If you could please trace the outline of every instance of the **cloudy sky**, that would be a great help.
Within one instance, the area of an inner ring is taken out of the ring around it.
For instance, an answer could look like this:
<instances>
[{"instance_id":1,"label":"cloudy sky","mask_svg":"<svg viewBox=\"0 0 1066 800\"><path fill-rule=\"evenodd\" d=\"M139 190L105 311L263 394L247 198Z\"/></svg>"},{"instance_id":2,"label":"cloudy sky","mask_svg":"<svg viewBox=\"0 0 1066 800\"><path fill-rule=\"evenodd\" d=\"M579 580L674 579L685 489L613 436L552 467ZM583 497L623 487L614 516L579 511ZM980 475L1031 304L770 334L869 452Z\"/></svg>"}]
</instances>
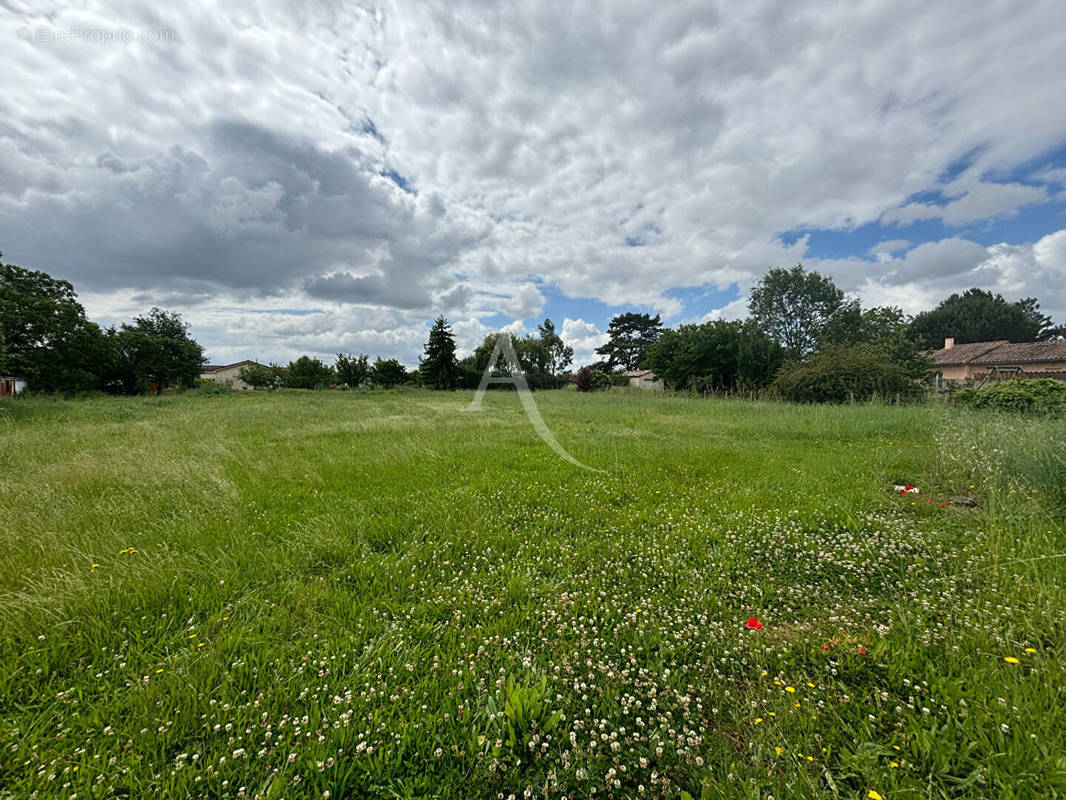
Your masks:
<instances>
[{"instance_id":1,"label":"cloudy sky","mask_svg":"<svg viewBox=\"0 0 1066 800\"><path fill-rule=\"evenodd\" d=\"M868 304L897 304L912 313L973 285L1014 298L1033 295L1066 323L1066 13L1062 0L770 2L478 2L167 4L0 0L0 30L6 55L0 77L0 248L5 260L72 280L92 318L109 325L157 304L183 312L213 362L364 352L416 363L429 321L440 312L452 320L464 348L500 326L529 331L549 315L586 359L614 313L631 309L661 313L666 323L743 315L749 286L769 267L802 263L829 274Z\"/></svg>"}]
</instances>

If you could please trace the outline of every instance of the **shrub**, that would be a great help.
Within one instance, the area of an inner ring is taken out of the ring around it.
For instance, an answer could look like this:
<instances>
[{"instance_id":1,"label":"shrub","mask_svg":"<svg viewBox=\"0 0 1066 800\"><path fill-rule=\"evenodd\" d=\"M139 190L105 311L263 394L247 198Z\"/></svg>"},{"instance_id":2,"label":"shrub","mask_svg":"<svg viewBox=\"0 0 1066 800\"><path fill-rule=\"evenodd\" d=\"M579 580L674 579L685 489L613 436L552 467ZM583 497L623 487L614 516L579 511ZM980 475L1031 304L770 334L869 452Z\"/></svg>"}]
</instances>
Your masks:
<instances>
[{"instance_id":1,"label":"shrub","mask_svg":"<svg viewBox=\"0 0 1066 800\"><path fill-rule=\"evenodd\" d=\"M614 373L609 376L609 385L613 387L625 387L629 386L629 378L623 373Z\"/></svg>"},{"instance_id":2,"label":"shrub","mask_svg":"<svg viewBox=\"0 0 1066 800\"><path fill-rule=\"evenodd\" d=\"M834 345L826 348L801 362L795 362L782 368L770 387L771 394L793 402L810 403L838 403L869 400L878 397L889 399L916 399L924 395L925 389L908 374L906 369L894 362L884 353L869 346Z\"/></svg>"},{"instance_id":3,"label":"shrub","mask_svg":"<svg viewBox=\"0 0 1066 800\"><path fill-rule=\"evenodd\" d=\"M232 394L234 390L229 384L208 379L196 378L194 387L187 392L199 395Z\"/></svg>"},{"instance_id":4,"label":"shrub","mask_svg":"<svg viewBox=\"0 0 1066 800\"><path fill-rule=\"evenodd\" d=\"M608 389L610 385L610 379L608 375L602 371L590 369L586 366L578 370L575 377L575 383L578 392L586 392Z\"/></svg>"},{"instance_id":5,"label":"shrub","mask_svg":"<svg viewBox=\"0 0 1066 800\"><path fill-rule=\"evenodd\" d=\"M954 402L976 408L988 408L1004 411L1027 412L1066 412L1066 383L1050 379L1025 379L1018 378L991 384L977 389L971 388L959 389L954 395Z\"/></svg>"}]
</instances>

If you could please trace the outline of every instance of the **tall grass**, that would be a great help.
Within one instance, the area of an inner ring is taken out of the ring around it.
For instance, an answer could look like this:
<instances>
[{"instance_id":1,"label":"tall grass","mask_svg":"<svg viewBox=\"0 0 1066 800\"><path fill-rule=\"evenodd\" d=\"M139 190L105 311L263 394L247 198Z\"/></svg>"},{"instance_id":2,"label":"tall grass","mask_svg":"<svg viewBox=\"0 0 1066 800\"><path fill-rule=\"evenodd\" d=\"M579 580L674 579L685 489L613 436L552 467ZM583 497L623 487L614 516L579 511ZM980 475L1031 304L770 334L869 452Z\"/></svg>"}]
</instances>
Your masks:
<instances>
[{"instance_id":1,"label":"tall grass","mask_svg":"<svg viewBox=\"0 0 1066 800\"><path fill-rule=\"evenodd\" d=\"M1065 792L1063 633L1063 429L1054 422L919 406L808 407L643 393L537 392L541 414L565 448L603 474L575 470L540 442L512 392L489 393L482 412L464 413L470 393L392 392L286 392L163 398L21 399L0 405L0 768L0 797L490 797L818 797L1050 797ZM919 495L898 495L893 482L916 483ZM964 494L977 505L947 504Z\"/></svg>"}]
</instances>

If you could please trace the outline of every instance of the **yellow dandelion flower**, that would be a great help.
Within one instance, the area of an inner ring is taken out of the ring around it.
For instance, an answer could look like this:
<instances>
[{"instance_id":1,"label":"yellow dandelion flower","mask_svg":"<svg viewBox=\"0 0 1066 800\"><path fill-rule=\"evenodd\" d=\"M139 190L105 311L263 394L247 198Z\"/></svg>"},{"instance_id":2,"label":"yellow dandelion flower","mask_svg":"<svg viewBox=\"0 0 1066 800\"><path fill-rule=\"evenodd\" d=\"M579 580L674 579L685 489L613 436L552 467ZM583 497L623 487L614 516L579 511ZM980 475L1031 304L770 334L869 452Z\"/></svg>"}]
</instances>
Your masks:
<instances>
[{"instance_id":1,"label":"yellow dandelion flower","mask_svg":"<svg viewBox=\"0 0 1066 800\"><path fill-rule=\"evenodd\" d=\"M889 765L893 768L897 768L899 767L899 763L895 761L891 761Z\"/></svg>"},{"instance_id":2,"label":"yellow dandelion flower","mask_svg":"<svg viewBox=\"0 0 1066 800\"><path fill-rule=\"evenodd\" d=\"M160 669L155 670L156 674L162 673L164 671L163 668L158 668Z\"/></svg>"},{"instance_id":3,"label":"yellow dandelion flower","mask_svg":"<svg viewBox=\"0 0 1066 800\"><path fill-rule=\"evenodd\" d=\"M197 636L197 634L193 633L186 638L191 639L198 637Z\"/></svg>"},{"instance_id":4,"label":"yellow dandelion flower","mask_svg":"<svg viewBox=\"0 0 1066 800\"><path fill-rule=\"evenodd\" d=\"M812 682L807 682L807 686L811 688L815 688L815 684L811 683Z\"/></svg>"},{"instance_id":5,"label":"yellow dandelion flower","mask_svg":"<svg viewBox=\"0 0 1066 800\"><path fill-rule=\"evenodd\" d=\"M869 790L867 797L871 800L884 800L883 796L874 790Z\"/></svg>"},{"instance_id":6,"label":"yellow dandelion flower","mask_svg":"<svg viewBox=\"0 0 1066 800\"><path fill-rule=\"evenodd\" d=\"M763 720L763 718L761 717L757 717L756 719L755 717L754 723L757 724L761 723Z\"/></svg>"},{"instance_id":7,"label":"yellow dandelion flower","mask_svg":"<svg viewBox=\"0 0 1066 800\"><path fill-rule=\"evenodd\" d=\"M197 644L197 647L200 648L206 645L204 644L206 643L201 642Z\"/></svg>"},{"instance_id":8,"label":"yellow dandelion flower","mask_svg":"<svg viewBox=\"0 0 1066 800\"><path fill-rule=\"evenodd\" d=\"M769 712L769 716L776 716L776 712Z\"/></svg>"},{"instance_id":9,"label":"yellow dandelion flower","mask_svg":"<svg viewBox=\"0 0 1066 800\"><path fill-rule=\"evenodd\" d=\"M900 751L901 748L897 745L892 745L892 748L897 751Z\"/></svg>"},{"instance_id":10,"label":"yellow dandelion flower","mask_svg":"<svg viewBox=\"0 0 1066 800\"><path fill-rule=\"evenodd\" d=\"M101 565L97 563L92 563L90 566L90 568L94 570L95 569Z\"/></svg>"},{"instance_id":11,"label":"yellow dandelion flower","mask_svg":"<svg viewBox=\"0 0 1066 800\"><path fill-rule=\"evenodd\" d=\"M813 762L814 760L813 756L807 755L806 758L809 762Z\"/></svg>"},{"instance_id":12,"label":"yellow dandelion flower","mask_svg":"<svg viewBox=\"0 0 1066 800\"><path fill-rule=\"evenodd\" d=\"M796 691L795 687L790 686L786 686L784 691L791 693L795 693Z\"/></svg>"},{"instance_id":13,"label":"yellow dandelion flower","mask_svg":"<svg viewBox=\"0 0 1066 800\"><path fill-rule=\"evenodd\" d=\"M1011 656L1004 657L1004 659L1007 663L1016 664L1020 663L1019 659Z\"/></svg>"},{"instance_id":14,"label":"yellow dandelion flower","mask_svg":"<svg viewBox=\"0 0 1066 800\"><path fill-rule=\"evenodd\" d=\"M776 746L775 748L775 752L777 755L781 755L784 751L783 750L780 746Z\"/></svg>"},{"instance_id":15,"label":"yellow dandelion flower","mask_svg":"<svg viewBox=\"0 0 1066 800\"><path fill-rule=\"evenodd\" d=\"M224 621L230 620L228 616L223 616L222 619Z\"/></svg>"},{"instance_id":16,"label":"yellow dandelion flower","mask_svg":"<svg viewBox=\"0 0 1066 800\"><path fill-rule=\"evenodd\" d=\"M1032 654L1037 652L1038 651L1034 648L1029 647L1024 649L1024 652L1028 654Z\"/></svg>"}]
</instances>

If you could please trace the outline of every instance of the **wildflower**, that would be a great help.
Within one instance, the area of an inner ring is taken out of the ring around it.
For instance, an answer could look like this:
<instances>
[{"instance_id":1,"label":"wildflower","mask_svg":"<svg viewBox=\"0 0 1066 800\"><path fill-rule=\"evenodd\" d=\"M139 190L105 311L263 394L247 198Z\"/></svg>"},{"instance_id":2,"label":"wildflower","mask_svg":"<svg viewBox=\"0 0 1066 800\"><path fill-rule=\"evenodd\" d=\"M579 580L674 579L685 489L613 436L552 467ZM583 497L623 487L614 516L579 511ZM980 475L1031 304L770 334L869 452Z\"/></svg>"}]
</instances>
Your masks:
<instances>
[{"instance_id":1,"label":"wildflower","mask_svg":"<svg viewBox=\"0 0 1066 800\"><path fill-rule=\"evenodd\" d=\"M753 616L748 619L746 623L746 628L752 630L762 630L763 625L757 618Z\"/></svg>"},{"instance_id":2,"label":"wildflower","mask_svg":"<svg viewBox=\"0 0 1066 800\"><path fill-rule=\"evenodd\" d=\"M891 761L889 765L893 768L897 768L899 767L899 763L895 761Z\"/></svg>"},{"instance_id":3,"label":"wildflower","mask_svg":"<svg viewBox=\"0 0 1066 800\"><path fill-rule=\"evenodd\" d=\"M1008 663L1013 664L1018 664L1021 662L1016 657L1008 656L1003 659Z\"/></svg>"},{"instance_id":4,"label":"wildflower","mask_svg":"<svg viewBox=\"0 0 1066 800\"><path fill-rule=\"evenodd\" d=\"M97 563L93 563L90 565L90 569L95 569L101 565Z\"/></svg>"},{"instance_id":5,"label":"wildflower","mask_svg":"<svg viewBox=\"0 0 1066 800\"><path fill-rule=\"evenodd\" d=\"M1030 647L1024 649L1024 652L1028 654L1032 654L1037 652L1038 651L1034 648Z\"/></svg>"},{"instance_id":6,"label":"wildflower","mask_svg":"<svg viewBox=\"0 0 1066 800\"><path fill-rule=\"evenodd\" d=\"M870 800L884 800L883 796L874 790L870 789L867 796Z\"/></svg>"},{"instance_id":7,"label":"wildflower","mask_svg":"<svg viewBox=\"0 0 1066 800\"><path fill-rule=\"evenodd\" d=\"M762 722L764 718L760 717L756 717L754 721L755 724L758 724Z\"/></svg>"},{"instance_id":8,"label":"wildflower","mask_svg":"<svg viewBox=\"0 0 1066 800\"><path fill-rule=\"evenodd\" d=\"M789 686L785 686L785 691L789 693L795 693L796 691L795 687Z\"/></svg>"},{"instance_id":9,"label":"wildflower","mask_svg":"<svg viewBox=\"0 0 1066 800\"><path fill-rule=\"evenodd\" d=\"M858 653L864 656L867 652L865 648L861 646L858 649Z\"/></svg>"},{"instance_id":10,"label":"wildflower","mask_svg":"<svg viewBox=\"0 0 1066 800\"><path fill-rule=\"evenodd\" d=\"M783 752L783 748L779 747L781 746L776 746L775 749L775 753L780 756Z\"/></svg>"},{"instance_id":11,"label":"wildflower","mask_svg":"<svg viewBox=\"0 0 1066 800\"><path fill-rule=\"evenodd\" d=\"M161 673L164 671L163 668L159 668L155 671L156 673L157 674Z\"/></svg>"}]
</instances>

